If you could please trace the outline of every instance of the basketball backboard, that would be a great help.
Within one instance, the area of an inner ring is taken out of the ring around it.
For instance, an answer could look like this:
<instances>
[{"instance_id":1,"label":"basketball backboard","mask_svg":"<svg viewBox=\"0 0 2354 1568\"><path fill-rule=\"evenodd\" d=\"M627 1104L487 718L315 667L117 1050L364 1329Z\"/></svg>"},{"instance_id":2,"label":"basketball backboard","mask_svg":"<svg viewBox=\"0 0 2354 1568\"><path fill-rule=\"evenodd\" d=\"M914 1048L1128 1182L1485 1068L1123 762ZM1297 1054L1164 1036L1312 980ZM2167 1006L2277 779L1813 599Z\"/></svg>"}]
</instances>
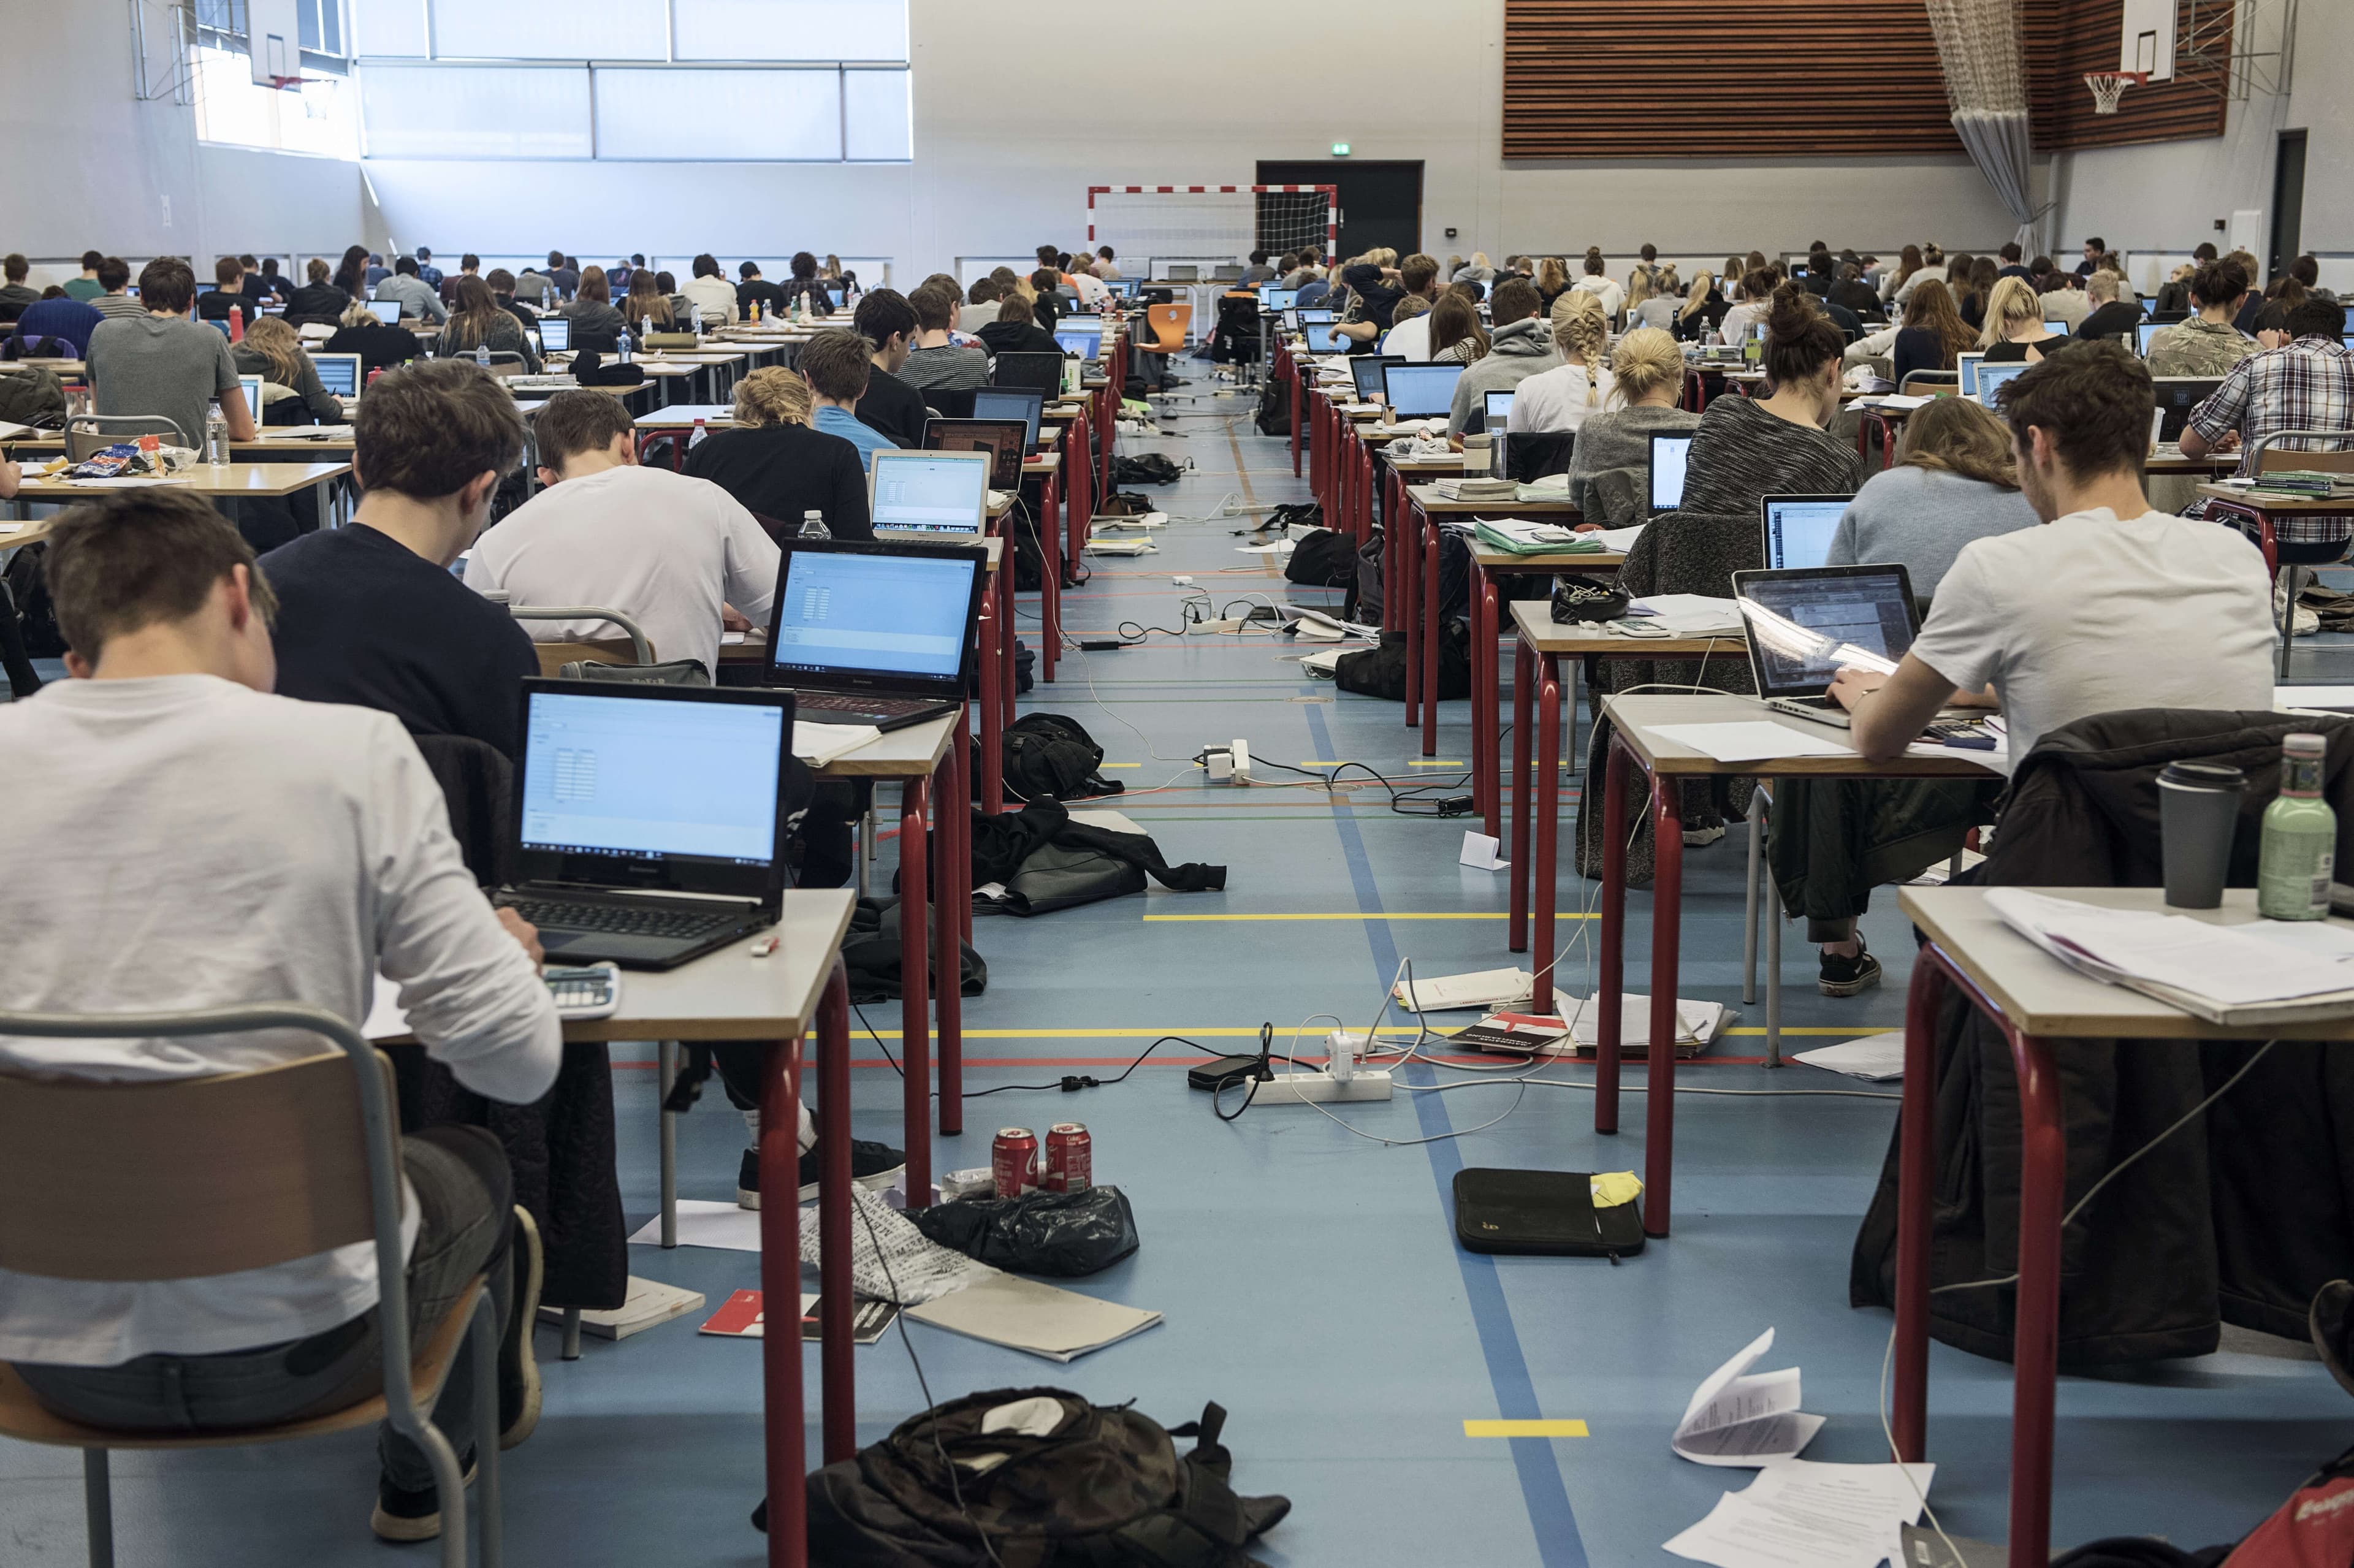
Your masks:
<instances>
[{"instance_id":1,"label":"basketball backboard","mask_svg":"<svg viewBox=\"0 0 2354 1568\"><path fill-rule=\"evenodd\" d=\"M253 83L272 88L281 80L301 75L298 0L248 0L245 6Z\"/></svg>"},{"instance_id":2,"label":"basketball backboard","mask_svg":"<svg viewBox=\"0 0 2354 1568\"><path fill-rule=\"evenodd\" d=\"M2122 24L2119 55L2115 69L2143 73L2150 82L2168 81L2174 78L2177 48L2176 29L2176 0L2119 0Z\"/></svg>"}]
</instances>

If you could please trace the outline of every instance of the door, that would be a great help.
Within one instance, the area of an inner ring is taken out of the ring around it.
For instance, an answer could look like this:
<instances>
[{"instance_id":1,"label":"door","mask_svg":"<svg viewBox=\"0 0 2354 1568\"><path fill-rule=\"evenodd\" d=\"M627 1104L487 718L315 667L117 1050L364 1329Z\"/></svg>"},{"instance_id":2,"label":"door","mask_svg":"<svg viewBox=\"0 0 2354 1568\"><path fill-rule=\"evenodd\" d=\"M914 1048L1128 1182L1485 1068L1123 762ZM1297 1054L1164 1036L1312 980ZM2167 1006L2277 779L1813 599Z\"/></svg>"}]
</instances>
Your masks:
<instances>
[{"instance_id":1,"label":"door","mask_svg":"<svg viewBox=\"0 0 2354 1568\"><path fill-rule=\"evenodd\" d=\"M2264 281L2283 276L2301 251L2301 212L2304 191L2307 131L2298 129L2281 132L2278 136L2273 193L2270 261Z\"/></svg>"},{"instance_id":2,"label":"door","mask_svg":"<svg viewBox=\"0 0 2354 1568\"><path fill-rule=\"evenodd\" d=\"M1335 185L1339 209L1338 250L1343 258L1385 246L1394 249L1401 257L1421 249L1423 161L1365 161L1338 159L1293 162L1259 161L1257 182L1262 185ZM1298 242L1298 237L1267 232L1266 204L1262 202L1262 244L1278 250Z\"/></svg>"}]
</instances>

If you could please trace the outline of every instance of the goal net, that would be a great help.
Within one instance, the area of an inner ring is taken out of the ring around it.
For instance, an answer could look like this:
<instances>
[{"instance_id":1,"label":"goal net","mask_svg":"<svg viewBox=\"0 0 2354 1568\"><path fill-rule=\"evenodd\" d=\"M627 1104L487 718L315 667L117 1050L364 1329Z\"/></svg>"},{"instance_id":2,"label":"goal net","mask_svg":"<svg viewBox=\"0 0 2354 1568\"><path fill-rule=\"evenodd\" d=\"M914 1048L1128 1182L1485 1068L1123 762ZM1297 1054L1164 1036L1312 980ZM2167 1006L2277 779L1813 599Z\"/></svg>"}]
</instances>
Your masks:
<instances>
[{"instance_id":1,"label":"goal net","mask_svg":"<svg viewBox=\"0 0 2354 1568\"><path fill-rule=\"evenodd\" d=\"M1088 188L1088 243L1091 248L1111 245L1125 270L1140 277L1142 264L1194 264L1206 279L1212 267L1243 262L1252 250L1263 249L1277 254L1310 249L1328 254L1335 243L1337 226L1334 187L1312 185L1128 186Z\"/></svg>"}]
</instances>

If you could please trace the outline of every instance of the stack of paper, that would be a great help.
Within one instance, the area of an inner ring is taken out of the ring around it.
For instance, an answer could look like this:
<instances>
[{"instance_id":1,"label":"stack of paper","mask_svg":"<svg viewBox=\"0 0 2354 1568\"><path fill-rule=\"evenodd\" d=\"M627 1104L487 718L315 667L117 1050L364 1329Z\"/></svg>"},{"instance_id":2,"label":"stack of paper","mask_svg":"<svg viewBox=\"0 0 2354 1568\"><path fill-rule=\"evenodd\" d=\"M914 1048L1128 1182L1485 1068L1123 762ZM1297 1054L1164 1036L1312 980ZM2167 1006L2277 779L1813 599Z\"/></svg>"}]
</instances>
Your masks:
<instances>
[{"instance_id":1,"label":"stack of paper","mask_svg":"<svg viewBox=\"0 0 2354 1568\"><path fill-rule=\"evenodd\" d=\"M1492 549L1521 555L1603 553L1603 545L1595 537L1555 524L1508 519L1479 521L1473 530L1479 544Z\"/></svg>"},{"instance_id":2,"label":"stack of paper","mask_svg":"<svg viewBox=\"0 0 2354 1568\"><path fill-rule=\"evenodd\" d=\"M1893 1031L1844 1043L1823 1046L1794 1054L1792 1059L1813 1066L1872 1082L1899 1081L1903 1075L1904 1037L1901 1031Z\"/></svg>"},{"instance_id":3,"label":"stack of paper","mask_svg":"<svg viewBox=\"0 0 2354 1568\"><path fill-rule=\"evenodd\" d=\"M1838 1465L1790 1459L1766 1466L1747 1489L1724 1495L1705 1519L1664 1543L1666 1551L1723 1568L1877 1568L1884 1560L1910 1565L1903 1542L1903 1527L1917 1522L1935 1467L1930 1464Z\"/></svg>"},{"instance_id":4,"label":"stack of paper","mask_svg":"<svg viewBox=\"0 0 2354 1568\"><path fill-rule=\"evenodd\" d=\"M881 731L875 726L832 725L796 719L792 740L795 756L812 768L821 768L880 738Z\"/></svg>"},{"instance_id":5,"label":"stack of paper","mask_svg":"<svg viewBox=\"0 0 2354 1568\"><path fill-rule=\"evenodd\" d=\"M1985 901L2012 929L2067 965L2091 977L2141 992L2201 1018L2230 1026L2286 1023L2354 1016L2354 927L2317 922L2267 922L2225 927L2176 916L2105 908L2015 888L1989 889Z\"/></svg>"},{"instance_id":6,"label":"stack of paper","mask_svg":"<svg viewBox=\"0 0 2354 1568\"><path fill-rule=\"evenodd\" d=\"M1394 999L1404 1011L1416 1012L1479 1007L1510 1006L1532 1000L1532 973L1524 969L1508 968L1447 976L1423 977L1398 982L1393 989Z\"/></svg>"},{"instance_id":7,"label":"stack of paper","mask_svg":"<svg viewBox=\"0 0 2354 1568\"><path fill-rule=\"evenodd\" d=\"M1735 601L1730 598L1689 594L1663 594L1632 599L1629 610L1630 617L1649 620L1650 623L1677 635L1699 635L1741 631L1744 626Z\"/></svg>"},{"instance_id":8,"label":"stack of paper","mask_svg":"<svg viewBox=\"0 0 2354 1568\"><path fill-rule=\"evenodd\" d=\"M585 1309L579 1318L583 1333L613 1340L627 1338L696 1309L705 1304L703 1293L632 1276L628 1277L624 1304L616 1309ZM544 1306L539 1310L540 1321L561 1323L567 1312L562 1307Z\"/></svg>"},{"instance_id":9,"label":"stack of paper","mask_svg":"<svg viewBox=\"0 0 2354 1568\"><path fill-rule=\"evenodd\" d=\"M1433 489L1444 499L1454 501L1510 501L1517 498L1518 485L1511 480L1480 475L1469 475L1465 477L1438 479L1433 482Z\"/></svg>"},{"instance_id":10,"label":"stack of paper","mask_svg":"<svg viewBox=\"0 0 2354 1568\"><path fill-rule=\"evenodd\" d=\"M1599 541L1605 550L1611 553L1623 554L1631 549L1635 542L1644 531L1645 524L1639 524L1629 527L1595 530L1588 536Z\"/></svg>"},{"instance_id":11,"label":"stack of paper","mask_svg":"<svg viewBox=\"0 0 2354 1568\"><path fill-rule=\"evenodd\" d=\"M1675 1050L1679 1056L1696 1055L1713 1040L1732 1016L1723 1004L1678 998ZM1648 1051L1650 1033L1650 999L1647 996L1626 992L1622 997L1620 1044L1622 1055L1640 1055ZM1564 1008L1573 1044L1583 1054L1597 1050L1599 1036L1599 1000L1588 998Z\"/></svg>"},{"instance_id":12,"label":"stack of paper","mask_svg":"<svg viewBox=\"0 0 2354 1568\"><path fill-rule=\"evenodd\" d=\"M1140 1332L1161 1322L1162 1314L1102 1300L1036 1281L990 1270L979 1281L906 1311L911 1320L1065 1363Z\"/></svg>"},{"instance_id":13,"label":"stack of paper","mask_svg":"<svg viewBox=\"0 0 2354 1568\"><path fill-rule=\"evenodd\" d=\"M1652 735L1716 760L1734 763L1788 758L1855 756L1854 747L1843 738L1846 732L1798 724L1786 725L1768 719L1654 726Z\"/></svg>"},{"instance_id":14,"label":"stack of paper","mask_svg":"<svg viewBox=\"0 0 2354 1568\"><path fill-rule=\"evenodd\" d=\"M1827 1418L1800 1412L1802 1374L1795 1368L1765 1373L1750 1373L1747 1369L1772 1347L1776 1332L1771 1327L1700 1383L1671 1436L1671 1447L1681 1457L1710 1466L1757 1466L1797 1456L1820 1429Z\"/></svg>"}]
</instances>

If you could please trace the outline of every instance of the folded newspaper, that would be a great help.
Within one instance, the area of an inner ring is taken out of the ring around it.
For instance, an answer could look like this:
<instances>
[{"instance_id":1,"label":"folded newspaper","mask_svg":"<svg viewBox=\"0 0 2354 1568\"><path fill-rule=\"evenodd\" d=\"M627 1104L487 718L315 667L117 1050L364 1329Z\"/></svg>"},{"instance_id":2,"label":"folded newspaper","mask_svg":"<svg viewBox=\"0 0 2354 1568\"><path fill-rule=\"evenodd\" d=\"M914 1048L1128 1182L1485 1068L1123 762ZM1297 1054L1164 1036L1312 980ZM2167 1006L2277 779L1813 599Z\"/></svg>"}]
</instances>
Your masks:
<instances>
[{"instance_id":1,"label":"folded newspaper","mask_svg":"<svg viewBox=\"0 0 2354 1568\"><path fill-rule=\"evenodd\" d=\"M2282 1024L2354 1016L2354 927L2336 923L2262 921L2229 926L2155 912L2112 909L2017 888L1994 888L1985 895L1988 906L2014 931L2071 968L2097 980L2129 989L2227 1027Z\"/></svg>"}]
</instances>

